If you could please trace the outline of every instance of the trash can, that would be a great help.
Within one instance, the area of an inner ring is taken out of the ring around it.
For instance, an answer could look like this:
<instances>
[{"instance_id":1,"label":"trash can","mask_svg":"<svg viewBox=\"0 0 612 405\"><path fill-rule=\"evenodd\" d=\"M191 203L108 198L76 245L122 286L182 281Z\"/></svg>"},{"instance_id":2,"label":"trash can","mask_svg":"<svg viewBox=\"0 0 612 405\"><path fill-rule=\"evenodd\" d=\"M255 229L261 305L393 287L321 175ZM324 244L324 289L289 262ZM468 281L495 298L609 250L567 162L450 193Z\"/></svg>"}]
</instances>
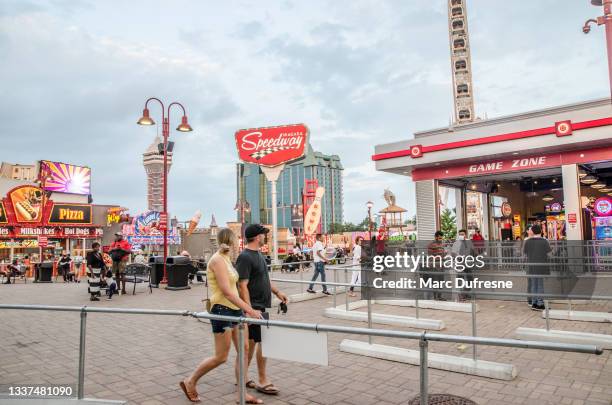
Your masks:
<instances>
[{"instance_id":1,"label":"trash can","mask_svg":"<svg viewBox=\"0 0 612 405\"><path fill-rule=\"evenodd\" d=\"M151 256L149 259L149 264L151 268L151 283L153 287L158 288L160 283L163 278L163 256Z\"/></svg>"},{"instance_id":2,"label":"trash can","mask_svg":"<svg viewBox=\"0 0 612 405\"><path fill-rule=\"evenodd\" d=\"M191 288L188 283L189 274L193 272L193 268L190 258L185 256L167 256L166 266L168 283L165 289L172 290L182 290Z\"/></svg>"},{"instance_id":3,"label":"trash can","mask_svg":"<svg viewBox=\"0 0 612 405\"><path fill-rule=\"evenodd\" d=\"M36 273L35 282L40 283L52 283L53 264L52 260L40 263L36 264Z\"/></svg>"}]
</instances>

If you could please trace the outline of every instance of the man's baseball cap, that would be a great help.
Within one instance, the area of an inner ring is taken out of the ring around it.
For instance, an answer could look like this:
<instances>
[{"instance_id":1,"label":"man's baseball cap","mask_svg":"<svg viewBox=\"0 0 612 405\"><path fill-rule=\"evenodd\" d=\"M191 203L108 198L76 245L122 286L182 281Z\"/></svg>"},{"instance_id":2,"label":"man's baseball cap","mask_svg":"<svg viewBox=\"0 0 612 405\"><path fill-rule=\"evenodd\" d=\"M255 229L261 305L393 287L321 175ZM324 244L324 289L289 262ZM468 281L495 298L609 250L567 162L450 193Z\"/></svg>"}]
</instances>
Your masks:
<instances>
[{"instance_id":1,"label":"man's baseball cap","mask_svg":"<svg viewBox=\"0 0 612 405\"><path fill-rule=\"evenodd\" d=\"M253 238L261 234L265 234L269 232L269 229L265 227L260 224L249 224L245 229L245 237L248 238Z\"/></svg>"},{"instance_id":2,"label":"man's baseball cap","mask_svg":"<svg viewBox=\"0 0 612 405\"><path fill-rule=\"evenodd\" d=\"M121 232L115 232L114 235L117 236L123 236Z\"/></svg>"}]
</instances>

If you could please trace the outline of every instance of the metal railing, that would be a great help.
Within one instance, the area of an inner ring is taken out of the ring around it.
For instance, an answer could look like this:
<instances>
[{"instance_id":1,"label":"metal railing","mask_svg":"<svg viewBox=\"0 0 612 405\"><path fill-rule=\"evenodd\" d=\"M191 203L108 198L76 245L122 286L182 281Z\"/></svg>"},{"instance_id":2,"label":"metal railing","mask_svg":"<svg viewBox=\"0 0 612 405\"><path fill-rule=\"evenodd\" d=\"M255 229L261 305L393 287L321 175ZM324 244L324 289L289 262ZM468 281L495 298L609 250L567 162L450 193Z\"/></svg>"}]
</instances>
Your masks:
<instances>
[{"instance_id":1,"label":"metal railing","mask_svg":"<svg viewBox=\"0 0 612 405\"><path fill-rule=\"evenodd\" d=\"M487 345L520 348L582 353L599 355L603 352L597 346L546 342L524 341L513 339L489 338L439 334L423 332L411 332L319 324L245 318L216 315L203 312L194 312L186 310L160 310L89 307L5 304L0 304L0 309L9 310L25 310L48 311L80 312L79 356L78 365L77 398L83 399L84 395L86 340L86 322L88 313L101 313L147 315L164 315L190 317L201 319L230 321L238 323L239 392L240 404L245 405L244 356L244 327L245 323L260 325L268 327L276 327L321 332L339 333L359 335L418 340L420 357L420 403L424 405L428 404L428 345L430 341Z\"/></svg>"},{"instance_id":2,"label":"metal railing","mask_svg":"<svg viewBox=\"0 0 612 405\"><path fill-rule=\"evenodd\" d=\"M560 298L568 300L568 311L572 310L571 300L565 295L538 293L479 291L461 291L461 293L470 297L471 328L473 337L477 336L477 319L476 299L478 295L492 298L501 297L527 298L534 297L542 298L544 302L544 317L546 330L550 332L550 299ZM348 283L348 271L364 271L364 269L356 270L354 265L348 264L346 265L332 265L326 266L326 270L332 270L333 281L304 281L301 276L299 280L292 280L277 278L270 278L275 282L304 285L309 284L330 286L332 290L333 307L336 308L337 304L338 287L344 287L345 301L345 311L349 311L349 287L361 288L368 287L367 284L355 284ZM571 299L580 299L612 301L612 296L590 295L574 295ZM368 329L372 329L372 301L369 293L366 297L367 305L367 317ZM455 290L443 289L415 288L411 291L424 293L443 292L455 292ZM556 276L518 274L503 274L503 276L530 278L537 277L547 278ZM419 298L416 293L414 298L415 318L419 320ZM410 274L419 277L424 274L441 274L434 271L418 271ZM477 361L477 343L472 346L472 360ZM344 271L344 282L338 282L337 275L339 271ZM603 277L601 276L584 275L580 277ZM405 272L405 270L392 270L385 271ZM368 340L372 345L372 336L368 336ZM374 272L371 268L366 271Z\"/></svg>"}]
</instances>

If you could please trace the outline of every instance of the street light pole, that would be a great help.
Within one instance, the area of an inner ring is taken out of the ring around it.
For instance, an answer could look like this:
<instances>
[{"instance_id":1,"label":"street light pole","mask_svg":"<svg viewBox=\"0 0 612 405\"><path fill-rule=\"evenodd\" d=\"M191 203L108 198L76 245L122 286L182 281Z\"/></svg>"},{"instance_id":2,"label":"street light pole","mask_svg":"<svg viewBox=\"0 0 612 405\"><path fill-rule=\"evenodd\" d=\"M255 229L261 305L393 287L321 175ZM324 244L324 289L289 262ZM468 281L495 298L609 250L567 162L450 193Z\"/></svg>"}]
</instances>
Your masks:
<instances>
[{"instance_id":1,"label":"street light pole","mask_svg":"<svg viewBox=\"0 0 612 405\"><path fill-rule=\"evenodd\" d=\"M605 29L607 52L609 76L610 94L612 99L612 0L591 0L591 4L595 6L603 6L604 14L603 16L599 16L595 19L590 19L586 21L583 27L583 32L587 35L590 31L590 24L595 23L598 25L605 25Z\"/></svg>"},{"instance_id":2,"label":"street light pole","mask_svg":"<svg viewBox=\"0 0 612 405\"><path fill-rule=\"evenodd\" d=\"M366 204L368 211L368 226L369 236L370 242L372 239L372 221L371 210L373 206L373 203L370 201L369 200Z\"/></svg>"},{"instance_id":3,"label":"street light pole","mask_svg":"<svg viewBox=\"0 0 612 405\"><path fill-rule=\"evenodd\" d=\"M191 132L192 128L188 123L185 109L182 104L175 102L170 103L166 110L162 101L154 96L146 100L142 116L136 124L148 126L156 124L150 117L148 106L149 101L155 100L161 105L162 113L163 157L163 212L166 219L166 223L163 230L163 277L160 283L167 283L167 268L166 264L168 251L168 210L167 199L168 167L168 161L167 157L168 153L169 124L170 112L172 106L177 106L181 108L183 113L181 124L175 129L180 132Z\"/></svg>"}]
</instances>

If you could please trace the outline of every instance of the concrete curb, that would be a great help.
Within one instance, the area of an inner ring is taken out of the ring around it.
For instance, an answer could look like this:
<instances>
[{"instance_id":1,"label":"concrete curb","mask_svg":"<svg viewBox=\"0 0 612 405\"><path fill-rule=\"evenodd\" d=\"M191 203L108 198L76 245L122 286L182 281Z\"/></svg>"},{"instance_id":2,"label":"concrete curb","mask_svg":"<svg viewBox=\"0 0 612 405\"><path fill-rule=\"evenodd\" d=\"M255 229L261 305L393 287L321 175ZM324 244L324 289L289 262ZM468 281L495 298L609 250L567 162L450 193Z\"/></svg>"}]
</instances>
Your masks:
<instances>
[{"instance_id":1,"label":"concrete curb","mask_svg":"<svg viewBox=\"0 0 612 405\"><path fill-rule=\"evenodd\" d=\"M420 329L435 330L443 330L445 326L444 322L440 320L427 319L376 313L372 313L372 322L378 324L401 326ZM337 307L335 308L326 308L324 311L324 315L330 318L349 320L354 321L367 322L368 318L368 314L365 312L349 311Z\"/></svg>"},{"instance_id":2,"label":"concrete curb","mask_svg":"<svg viewBox=\"0 0 612 405\"><path fill-rule=\"evenodd\" d=\"M518 375L518 369L512 364L499 363L481 360L474 361L474 359L428 352L428 366L432 368L472 375L508 381L512 380ZM340 344L340 351L350 353L357 354L380 359L393 361L415 365L420 365L419 351L404 348L375 344L370 345L366 342L345 339Z\"/></svg>"},{"instance_id":3,"label":"concrete curb","mask_svg":"<svg viewBox=\"0 0 612 405\"><path fill-rule=\"evenodd\" d=\"M421 300L419 300L419 309L429 309L471 313L472 309L472 303L465 303L449 301ZM404 307L416 307L416 304L415 300L387 300L375 300L376 304L397 306ZM479 312L479 305L476 303L476 312Z\"/></svg>"},{"instance_id":4,"label":"concrete curb","mask_svg":"<svg viewBox=\"0 0 612 405\"><path fill-rule=\"evenodd\" d=\"M552 319L566 320L577 321L589 322L612 323L612 313L589 311L579 311L557 310L549 310L549 318ZM544 310L542 313L542 318L546 317Z\"/></svg>"},{"instance_id":5,"label":"concrete curb","mask_svg":"<svg viewBox=\"0 0 612 405\"><path fill-rule=\"evenodd\" d=\"M516 329L515 334L516 338L523 340L543 341L550 342L595 345L603 349L612 350L612 336L608 335L591 333L567 331L539 329L520 327Z\"/></svg>"}]
</instances>

